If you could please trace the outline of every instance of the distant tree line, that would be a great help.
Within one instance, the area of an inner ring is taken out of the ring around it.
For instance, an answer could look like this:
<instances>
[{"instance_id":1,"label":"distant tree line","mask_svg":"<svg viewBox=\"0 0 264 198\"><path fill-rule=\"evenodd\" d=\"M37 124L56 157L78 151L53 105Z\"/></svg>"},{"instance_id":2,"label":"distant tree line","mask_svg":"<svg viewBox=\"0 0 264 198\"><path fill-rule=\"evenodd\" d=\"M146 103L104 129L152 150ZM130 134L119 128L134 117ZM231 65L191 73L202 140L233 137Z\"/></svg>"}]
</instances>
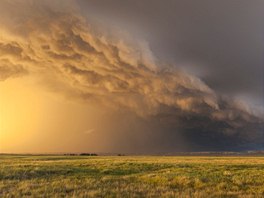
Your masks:
<instances>
[{"instance_id":1,"label":"distant tree line","mask_svg":"<svg viewBox=\"0 0 264 198\"><path fill-rule=\"evenodd\" d=\"M98 156L98 154L94 153L65 153L64 156ZM125 154L124 154L123 154L120 153L115 155L119 156L125 156Z\"/></svg>"},{"instance_id":2,"label":"distant tree line","mask_svg":"<svg viewBox=\"0 0 264 198\"><path fill-rule=\"evenodd\" d=\"M98 154L94 153L81 153L80 156L98 156Z\"/></svg>"},{"instance_id":3,"label":"distant tree line","mask_svg":"<svg viewBox=\"0 0 264 198\"><path fill-rule=\"evenodd\" d=\"M74 153L67 153L63 155L66 156L98 156L98 154L94 153L82 153L78 154Z\"/></svg>"}]
</instances>

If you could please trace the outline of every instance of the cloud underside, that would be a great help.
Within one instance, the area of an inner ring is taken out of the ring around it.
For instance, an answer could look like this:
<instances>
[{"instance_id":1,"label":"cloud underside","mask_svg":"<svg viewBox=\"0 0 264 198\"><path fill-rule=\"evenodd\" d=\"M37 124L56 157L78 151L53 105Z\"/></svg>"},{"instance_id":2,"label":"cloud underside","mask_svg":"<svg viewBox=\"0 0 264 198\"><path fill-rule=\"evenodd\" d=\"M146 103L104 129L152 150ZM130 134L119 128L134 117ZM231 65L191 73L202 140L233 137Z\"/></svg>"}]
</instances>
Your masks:
<instances>
[{"instance_id":1,"label":"cloud underside","mask_svg":"<svg viewBox=\"0 0 264 198\"><path fill-rule=\"evenodd\" d=\"M166 144L171 145L170 151L179 143L176 137L181 136L196 148L216 150L257 148L263 144L263 118L255 114L242 103L218 95L199 79L165 65L161 65L152 55L146 44L136 41L130 45L125 41L108 34L96 32L94 27L77 14L51 10L41 8L41 12L34 6L32 10L33 14L29 17L14 16L14 21L2 22L0 40L0 81L25 75L37 75L42 76L48 73L52 78L46 79L48 86L56 87L61 93L81 101L103 105L113 111L120 110L136 115L138 119L149 124L150 128L155 126L156 136L164 136Z\"/></svg>"}]
</instances>

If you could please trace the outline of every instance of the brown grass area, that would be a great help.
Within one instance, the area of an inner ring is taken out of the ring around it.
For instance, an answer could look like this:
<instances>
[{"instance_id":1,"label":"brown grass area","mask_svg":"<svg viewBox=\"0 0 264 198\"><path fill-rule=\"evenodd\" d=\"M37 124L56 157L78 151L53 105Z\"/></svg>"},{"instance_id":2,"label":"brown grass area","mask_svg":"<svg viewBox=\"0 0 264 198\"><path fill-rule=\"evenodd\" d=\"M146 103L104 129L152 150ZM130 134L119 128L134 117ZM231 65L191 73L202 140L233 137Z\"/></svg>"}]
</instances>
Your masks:
<instances>
[{"instance_id":1,"label":"brown grass area","mask_svg":"<svg viewBox=\"0 0 264 198\"><path fill-rule=\"evenodd\" d=\"M123 197L231 197L264 197L264 157L205 157L200 156L192 157L177 157L145 156L131 157L125 156L115 157L61 156L14 156L2 155L0 158L0 197Z\"/></svg>"}]
</instances>

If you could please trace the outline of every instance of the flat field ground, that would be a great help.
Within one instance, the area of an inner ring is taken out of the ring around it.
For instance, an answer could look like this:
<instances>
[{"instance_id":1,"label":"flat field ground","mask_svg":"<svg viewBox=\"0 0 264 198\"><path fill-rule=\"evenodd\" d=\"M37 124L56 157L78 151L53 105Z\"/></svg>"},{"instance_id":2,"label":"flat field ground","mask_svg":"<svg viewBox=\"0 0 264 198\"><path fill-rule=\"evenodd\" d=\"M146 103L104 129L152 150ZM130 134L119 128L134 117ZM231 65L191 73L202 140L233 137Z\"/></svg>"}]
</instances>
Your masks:
<instances>
[{"instance_id":1,"label":"flat field ground","mask_svg":"<svg viewBox=\"0 0 264 198\"><path fill-rule=\"evenodd\" d=\"M123 197L121 198L129 197L264 197L264 157L186 157L138 156L134 157L124 156L98 156L94 157L86 156L36 156L0 155L0 197Z\"/></svg>"}]
</instances>

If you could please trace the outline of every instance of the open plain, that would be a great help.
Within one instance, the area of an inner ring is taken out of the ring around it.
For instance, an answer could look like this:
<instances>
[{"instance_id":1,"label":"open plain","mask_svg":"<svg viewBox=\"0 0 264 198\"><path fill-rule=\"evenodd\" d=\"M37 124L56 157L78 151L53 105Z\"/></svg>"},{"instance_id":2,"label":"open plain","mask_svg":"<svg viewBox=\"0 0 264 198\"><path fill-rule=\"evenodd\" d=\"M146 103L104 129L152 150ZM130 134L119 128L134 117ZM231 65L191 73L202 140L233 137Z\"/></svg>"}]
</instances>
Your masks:
<instances>
[{"instance_id":1,"label":"open plain","mask_svg":"<svg viewBox=\"0 0 264 198\"><path fill-rule=\"evenodd\" d=\"M170 157L164 156L56 156L6 155L0 155L0 197L264 197L264 157L241 157L185 156Z\"/></svg>"}]
</instances>

